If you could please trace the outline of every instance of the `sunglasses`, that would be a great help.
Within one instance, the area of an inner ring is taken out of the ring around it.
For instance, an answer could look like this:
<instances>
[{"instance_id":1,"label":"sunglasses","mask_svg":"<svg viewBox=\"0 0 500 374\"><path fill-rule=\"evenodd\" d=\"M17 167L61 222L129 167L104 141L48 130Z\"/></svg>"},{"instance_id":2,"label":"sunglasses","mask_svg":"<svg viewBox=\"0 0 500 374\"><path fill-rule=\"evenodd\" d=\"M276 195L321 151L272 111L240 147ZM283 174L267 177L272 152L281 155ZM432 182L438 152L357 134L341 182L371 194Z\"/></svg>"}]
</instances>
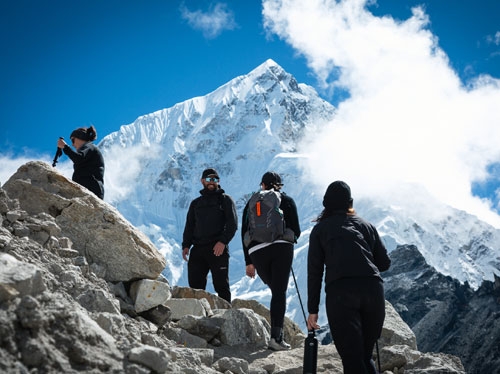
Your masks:
<instances>
[{"instance_id":1,"label":"sunglasses","mask_svg":"<svg viewBox=\"0 0 500 374\"><path fill-rule=\"evenodd\" d=\"M219 178L215 177L206 177L205 180L207 182L218 182L219 180Z\"/></svg>"}]
</instances>

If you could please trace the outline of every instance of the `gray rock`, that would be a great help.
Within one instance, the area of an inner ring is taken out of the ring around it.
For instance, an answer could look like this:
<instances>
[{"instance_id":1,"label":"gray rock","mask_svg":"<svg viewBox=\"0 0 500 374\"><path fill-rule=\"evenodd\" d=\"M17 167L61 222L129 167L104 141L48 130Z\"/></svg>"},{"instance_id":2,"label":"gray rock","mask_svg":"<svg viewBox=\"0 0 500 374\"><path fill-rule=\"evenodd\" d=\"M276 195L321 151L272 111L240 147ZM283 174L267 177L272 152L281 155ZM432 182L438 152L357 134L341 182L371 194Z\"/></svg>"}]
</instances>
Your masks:
<instances>
[{"instance_id":1,"label":"gray rock","mask_svg":"<svg viewBox=\"0 0 500 374\"><path fill-rule=\"evenodd\" d=\"M404 345L408 346L416 350L417 348L416 337L412 330L406 325L390 303L386 301L386 317L384 321L380 343L381 346Z\"/></svg>"},{"instance_id":2,"label":"gray rock","mask_svg":"<svg viewBox=\"0 0 500 374\"><path fill-rule=\"evenodd\" d=\"M203 317L207 316L207 312L205 307L201 301L197 299L192 299L188 298L184 299L176 298L172 298L168 300L163 304L170 309L172 314L171 317L173 321L177 321L181 319L184 315L191 315Z\"/></svg>"},{"instance_id":3,"label":"gray rock","mask_svg":"<svg viewBox=\"0 0 500 374\"><path fill-rule=\"evenodd\" d=\"M98 198L88 190L69 180L48 164L36 161L25 164L5 183L4 188L10 198L18 199L22 209L32 215L47 213L55 217L57 225L62 229L62 236L66 236L74 243L80 243L79 250L86 256L90 263L97 263L105 269L105 279L111 281L127 281L135 279L156 279L161 272L165 268L166 262L148 238L141 232L135 228L113 207Z\"/></svg>"},{"instance_id":4,"label":"gray rock","mask_svg":"<svg viewBox=\"0 0 500 374\"><path fill-rule=\"evenodd\" d=\"M7 296L14 292L13 290L17 291L21 296L42 293L45 289L45 285L42 276L41 269L34 265L19 261L11 255L4 253L0 253L0 282L3 286L5 298L10 298ZM0 297L2 297L2 292L0 292Z\"/></svg>"},{"instance_id":5,"label":"gray rock","mask_svg":"<svg viewBox=\"0 0 500 374\"><path fill-rule=\"evenodd\" d=\"M120 309L118 300L114 298L107 292L101 289L87 289L80 295L75 299L85 308L91 312L104 312L118 314L120 313Z\"/></svg>"},{"instance_id":6,"label":"gray rock","mask_svg":"<svg viewBox=\"0 0 500 374\"><path fill-rule=\"evenodd\" d=\"M166 352L161 349L155 347L143 345L142 346L136 347L131 350L127 358L132 362L138 363L149 368L157 373L165 373L168 367L168 364L170 360L169 356Z\"/></svg>"},{"instance_id":7,"label":"gray rock","mask_svg":"<svg viewBox=\"0 0 500 374\"><path fill-rule=\"evenodd\" d=\"M157 280L144 279L133 282L130 288L130 295L133 301L136 312L140 313L144 311L149 310L159 305L164 305L171 297L170 287L168 283L159 281Z\"/></svg>"},{"instance_id":8,"label":"gray rock","mask_svg":"<svg viewBox=\"0 0 500 374\"><path fill-rule=\"evenodd\" d=\"M261 319L252 311L248 309L228 309L220 315L224 320L221 326L221 342L228 345L253 344L258 347L267 347L270 337L269 333Z\"/></svg>"},{"instance_id":9,"label":"gray rock","mask_svg":"<svg viewBox=\"0 0 500 374\"><path fill-rule=\"evenodd\" d=\"M283 329L284 337L285 341L289 343L293 349L303 345L304 340L306 336L300 329L300 328L296 323L286 316L285 317ZM265 318L266 322L270 327L270 310L256 300L252 300L234 299L232 302L232 306L239 309L244 308L251 309L257 314Z\"/></svg>"},{"instance_id":10,"label":"gray rock","mask_svg":"<svg viewBox=\"0 0 500 374\"><path fill-rule=\"evenodd\" d=\"M163 330L162 334L170 340L174 342L179 346L190 348L208 348L208 342L204 339L200 337L190 333L183 329L174 327L170 327Z\"/></svg>"},{"instance_id":11,"label":"gray rock","mask_svg":"<svg viewBox=\"0 0 500 374\"><path fill-rule=\"evenodd\" d=\"M242 359L227 357L223 357L214 363L214 367L217 367L220 372L224 372L228 371L235 374L247 374L249 371L249 365L247 361Z\"/></svg>"},{"instance_id":12,"label":"gray rock","mask_svg":"<svg viewBox=\"0 0 500 374\"><path fill-rule=\"evenodd\" d=\"M140 312L140 316L152 322L160 328L164 326L167 323L171 321L172 311L166 306L162 305L158 305L154 307L141 313Z\"/></svg>"},{"instance_id":13,"label":"gray rock","mask_svg":"<svg viewBox=\"0 0 500 374\"><path fill-rule=\"evenodd\" d=\"M227 309L231 308L231 304L227 301L221 298L217 295L212 294L204 290L197 289L193 289L188 287L184 287L174 286L172 290L172 298L179 298L192 299L190 298L199 299L206 299L209 303L212 310L219 309Z\"/></svg>"},{"instance_id":14,"label":"gray rock","mask_svg":"<svg viewBox=\"0 0 500 374\"><path fill-rule=\"evenodd\" d=\"M222 324L224 323L224 318L210 317L199 317L191 315L186 315L181 318L176 325L192 334L200 337L209 342L213 339L220 333Z\"/></svg>"},{"instance_id":15,"label":"gray rock","mask_svg":"<svg viewBox=\"0 0 500 374\"><path fill-rule=\"evenodd\" d=\"M212 349L192 349L188 348L186 349L178 347L173 347L169 352L170 355L173 361L181 361L179 360L187 361L193 363L197 365L204 365L209 367L213 364L214 360L214 354Z\"/></svg>"}]
</instances>

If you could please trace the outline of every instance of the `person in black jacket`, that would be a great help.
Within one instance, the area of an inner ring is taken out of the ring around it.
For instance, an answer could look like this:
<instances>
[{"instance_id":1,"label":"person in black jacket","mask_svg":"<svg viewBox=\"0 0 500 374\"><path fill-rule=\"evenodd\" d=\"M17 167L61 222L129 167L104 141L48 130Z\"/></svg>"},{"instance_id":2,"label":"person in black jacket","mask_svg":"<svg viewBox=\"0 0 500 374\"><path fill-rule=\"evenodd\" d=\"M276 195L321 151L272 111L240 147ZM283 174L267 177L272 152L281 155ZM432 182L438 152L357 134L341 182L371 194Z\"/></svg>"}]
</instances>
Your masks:
<instances>
[{"instance_id":1,"label":"person in black jacket","mask_svg":"<svg viewBox=\"0 0 500 374\"><path fill-rule=\"evenodd\" d=\"M71 141L76 150L74 152L67 143L61 138L59 138L57 145L73 162L74 174L73 172L72 180L88 189L101 199L104 199L104 174L105 168L103 156L98 148L92 143L97 137L97 133L94 125L87 128L79 128L73 131L70 136Z\"/></svg>"},{"instance_id":2,"label":"person in black jacket","mask_svg":"<svg viewBox=\"0 0 500 374\"><path fill-rule=\"evenodd\" d=\"M325 285L327 317L334 343L342 359L344 373L351 374L377 373L372 357L373 348L381 333L385 315L385 301L382 278L379 273L390 268L390 259L375 227L355 214L350 188L345 182L337 181L329 185L323 199L324 209L310 235L308 258L308 330L318 329L318 316L321 288L324 270L326 265Z\"/></svg>"},{"instance_id":3,"label":"person in black jacket","mask_svg":"<svg viewBox=\"0 0 500 374\"><path fill-rule=\"evenodd\" d=\"M286 308L286 295L293 258L294 243L280 238L270 243L261 243L253 241L245 245L245 234L249 229L248 213L249 207L248 202L244 209L241 235L246 267L246 275L254 279L257 272L262 281L271 289L270 315L271 323L271 339L268 348L277 351L290 349L290 345L283 340L283 327ZM280 191L283 185L279 174L272 172L267 172L262 176L261 185L262 190L273 189L281 193L280 208L283 212L286 227L294 232L294 242L298 239L301 233L296 205L292 198Z\"/></svg>"},{"instance_id":4,"label":"person in black jacket","mask_svg":"<svg viewBox=\"0 0 500 374\"><path fill-rule=\"evenodd\" d=\"M200 192L201 196L191 202L187 215L182 244L184 261L188 261L188 280L190 288L206 289L208 271L211 271L214 289L220 297L231 303L231 295L229 283L229 249L228 245L237 230L237 215L234 202L219 185L219 177L216 169L210 168L203 171L201 181L203 188Z\"/></svg>"}]
</instances>

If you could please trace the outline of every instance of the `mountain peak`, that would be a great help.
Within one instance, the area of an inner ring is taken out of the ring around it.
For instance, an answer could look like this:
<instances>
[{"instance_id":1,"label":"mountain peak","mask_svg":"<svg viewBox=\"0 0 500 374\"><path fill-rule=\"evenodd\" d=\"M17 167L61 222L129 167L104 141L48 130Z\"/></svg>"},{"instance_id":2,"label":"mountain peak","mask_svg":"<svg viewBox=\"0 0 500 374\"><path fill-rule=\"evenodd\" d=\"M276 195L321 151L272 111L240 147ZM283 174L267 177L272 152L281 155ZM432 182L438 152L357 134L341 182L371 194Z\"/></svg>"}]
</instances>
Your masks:
<instances>
[{"instance_id":1,"label":"mountain peak","mask_svg":"<svg viewBox=\"0 0 500 374\"><path fill-rule=\"evenodd\" d=\"M274 70L278 69L284 72L285 70L277 63L273 60L272 59L268 59L252 71L273 70L271 71L276 71Z\"/></svg>"},{"instance_id":2,"label":"mountain peak","mask_svg":"<svg viewBox=\"0 0 500 374\"><path fill-rule=\"evenodd\" d=\"M269 59L264 62L248 73L237 77L228 82L214 91L213 94L219 96L219 100L230 97L237 97L241 100L245 101L252 96L261 95L267 92L275 91L285 95L290 91L302 94L301 90L298 83L295 78L272 59ZM276 91L279 86L281 89Z\"/></svg>"},{"instance_id":3,"label":"mountain peak","mask_svg":"<svg viewBox=\"0 0 500 374\"><path fill-rule=\"evenodd\" d=\"M268 59L249 73L248 75L253 77L263 75L270 73L279 79L287 78L290 77L295 80L292 75L288 73L278 64L272 59Z\"/></svg>"}]
</instances>

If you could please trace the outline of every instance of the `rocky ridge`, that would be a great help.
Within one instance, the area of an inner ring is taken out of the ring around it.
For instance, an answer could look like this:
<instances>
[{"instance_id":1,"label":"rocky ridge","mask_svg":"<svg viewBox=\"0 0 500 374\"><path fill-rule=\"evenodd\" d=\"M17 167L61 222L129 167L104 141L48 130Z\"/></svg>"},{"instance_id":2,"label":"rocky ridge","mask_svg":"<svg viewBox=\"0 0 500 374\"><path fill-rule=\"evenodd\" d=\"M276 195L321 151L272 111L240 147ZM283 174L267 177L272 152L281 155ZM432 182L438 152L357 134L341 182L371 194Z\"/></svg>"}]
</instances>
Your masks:
<instances>
[{"instance_id":1,"label":"rocky ridge","mask_svg":"<svg viewBox=\"0 0 500 374\"><path fill-rule=\"evenodd\" d=\"M298 373L302 372L302 357L304 336L295 323L287 319L284 336L292 345L292 350L285 352L273 352L267 349L269 338L269 311L262 305L252 300L234 300L232 305L207 292L183 287L172 287L160 273L166 262L148 239L132 226L112 207L98 199L85 189L67 179L46 163L30 162L19 169L0 190L0 371L8 373L100 373ZM402 320L391 305L386 303L387 317L379 344L381 367L387 373L465 373L460 361L456 356L439 353L422 353L417 350L415 335ZM343 367L333 344L319 347L318 372L341 373Z\"/></svg>"},{"instance_id":2,"label":"rocky ridge","mask_svg":"<svg viewBox=\"0 0 500 374\"><path fill-rule=\"evenodd\" d=\"M478 289L474 290L467 282L463 284L449 276L444 276L429 265L416 247L412 245L398 246L400 247L390 253L392 264L391 269L383 273L385 288L385 295L415 334L420 350L445 352L459 356L467 372L471 374L490 373L500 373L500 352L498 343L500 339L500 278L494 276L494 282L484 281Z\"/></svg>"}]
</instances>

